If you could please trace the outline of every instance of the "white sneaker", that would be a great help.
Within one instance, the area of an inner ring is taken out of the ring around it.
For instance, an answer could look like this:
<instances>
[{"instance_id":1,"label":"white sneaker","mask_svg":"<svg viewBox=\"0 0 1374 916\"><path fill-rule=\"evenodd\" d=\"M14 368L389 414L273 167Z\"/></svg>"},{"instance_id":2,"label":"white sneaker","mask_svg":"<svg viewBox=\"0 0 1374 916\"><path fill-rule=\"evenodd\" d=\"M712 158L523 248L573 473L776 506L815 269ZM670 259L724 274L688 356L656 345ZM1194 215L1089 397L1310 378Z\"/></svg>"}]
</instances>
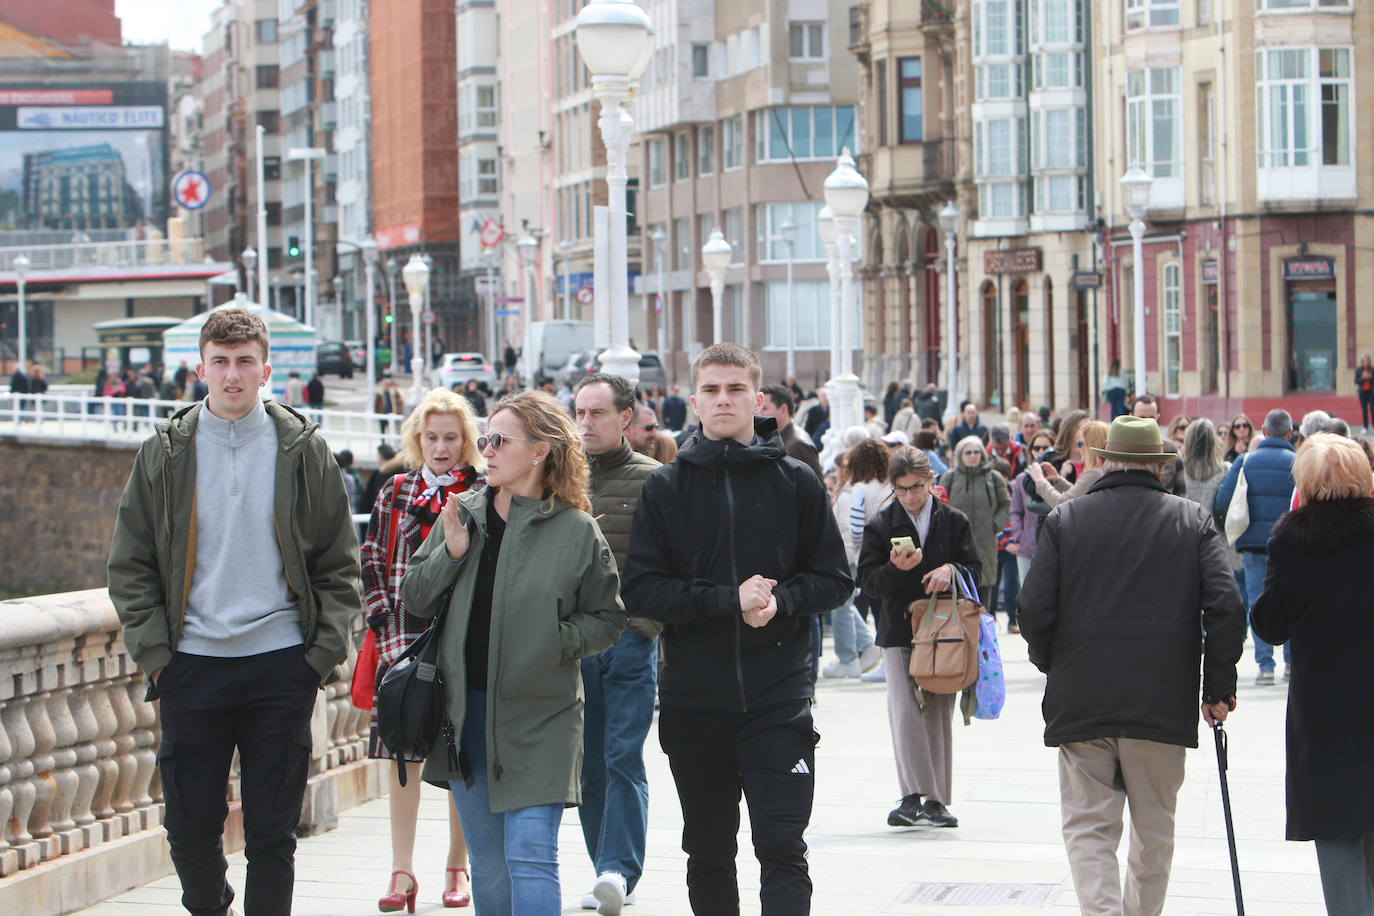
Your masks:
<instances>
[{"instance_id":1,"label":"white sneaker","mask_svg":"<svg viewBox=\"0 0 1374 916\"><path fill-rule=\"evenodd\" d=\"M605 872L599 876L592 890L592 894L599 903L597 912L606 916L618 916L626 902L627 892L626 879L621 875L614 872Z\"/></svg>"},{"instance_id":2,"label":"white sneaker","mask_svg":"<svg viewBox=\"0 0 1374 916\"><path fill-rule=\"evenodd\" d=\"M581 898L581 908L585 910L596 910L600 904L593 891L590 891ZM637 892L631 892L624 898L624 905L629 906L637 903Z\"/></svg>"},{"instance_id":3,"label":"white sneaker","mask_svg":"<svg viewBox=\"0 0 1374 916\"><path fill-rule=\"evenodd\" d=\"M880 662L876 668L860 675L860 680L864 682L885 682L885 678L884 665Z\"/></svg>"},{"instance_id":4,"label":"white sneaker","mask_svg":"<svg viewBox=\"0 0 1374 916\"><path fill-rule=\"evenodd\" d=\"M822 676L826 678L850 678L860 676L863 670L857 657L847 662L837 660L825 666L822 670Z\"/></svg>"},{"instance_id":5,"label":"white sneaker","mask_svg":"<svg viewBox=\"0 0 1374 916\"><path fill-rule=\"evenodd\" d=\"M858 658L861 670L865 672L871 671L882 662L882 650L874 644L870 644L860 651Z\"/></svg>"}]
</instances>

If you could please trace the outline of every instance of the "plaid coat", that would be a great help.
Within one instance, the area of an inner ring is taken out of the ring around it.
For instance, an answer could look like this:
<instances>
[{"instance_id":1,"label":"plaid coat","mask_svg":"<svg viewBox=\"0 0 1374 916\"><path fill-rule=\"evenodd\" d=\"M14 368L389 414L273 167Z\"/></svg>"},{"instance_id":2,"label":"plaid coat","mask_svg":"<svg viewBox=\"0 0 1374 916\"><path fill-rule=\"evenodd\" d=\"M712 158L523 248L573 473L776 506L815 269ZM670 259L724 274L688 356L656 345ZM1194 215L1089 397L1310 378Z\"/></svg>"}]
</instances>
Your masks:
<instances>
[{"instance_id":1,"label":"plaid coat","mask_svg":"<svg viewBox=\"0 0 1374 916\"><path fill-rule=\"evenodd\" d=\"M407 613L400 597L400 587L411 557L420 547L426 533L418 518L406 511L424 491L425 485L420 469L386 480L372 510L361 552L363 594L366 623L375 634L379 659L375 684L380 685L384 675L409 644L428 628L432 618L413 616ZM375 758L393 758L378 738L375 695L368 755ZM476 472L466 468L459 483L446 490L450 496L481 485ZM396 528L394 555L387 557L389 534L394 515Z\"/></svg>"}]
</instances>

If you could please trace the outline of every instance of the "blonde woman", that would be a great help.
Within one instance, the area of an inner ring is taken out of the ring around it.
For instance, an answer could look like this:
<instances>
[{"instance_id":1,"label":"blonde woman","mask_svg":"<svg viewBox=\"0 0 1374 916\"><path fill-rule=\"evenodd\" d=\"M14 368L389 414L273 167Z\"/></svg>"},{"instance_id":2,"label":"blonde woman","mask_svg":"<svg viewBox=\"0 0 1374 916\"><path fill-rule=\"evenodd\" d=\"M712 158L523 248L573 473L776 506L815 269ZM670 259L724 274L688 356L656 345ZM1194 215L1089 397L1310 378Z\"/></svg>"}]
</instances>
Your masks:
<instances>
[{"instance_id":1,"label":"blonde woman","mask_svg":"<svg viewBox=\"0 0 1374 916\"><path fill-rule=\"evenodd\" d=\"M1102 476L1101 461L1091 449L1105 447L1110 428L1109 424L1102 421L1090 419L1080 422L1078 446L1084 457L1082 468L1072 485L1048 463L1028 462L1026 473L1034 483L1037 493L1051 508L1086 493Z\"/></svg>"},{"instance_id":2,"label":"blonde woman","mask_svg":"<svg viewBox=\"0 0 1374 916\"><path fill-rule=\"evenodd\" d=\"M451 588L438 663L447 684L448 719L456 737L457 770L451 768L449 747L442 743L425 763L424 780L449 786L462 817L471 853L475 904L483 915L553 916L562 910L556 847L563 808L579 805L583 725L580 660L614 645L626 624L615 561L590 512L587 458L570 415L554 397L535 390L502 397L494 407L484 436L478 440L487 468L487 487L447 502L431 535L413 559L401 589L410 613L430 618L441 610L441 599Z\"/></svg>"},{"instance_id":3,"label":"blonde woman","mask_svg":"<svg viewBox=\"0 0 1374 916\"><path fill-rule=\"evenodd\" d=\"M400 594L400 586L411 559L430 532L443 507L454 496L480 486L483 461L477 446L478 428L468 400L445 389L433 389L402 424L402 460L409 471L389 477L379 491L361 548L362 575L368 626L376 638L379 655L377 685L388 668L427 627L429 620L410 614ZM391 885L377 905L383 913L414 907L418 888L412 865L421 780L409 777L401 787L397 767L388 767L392 858ZM449 806L449 850L442 901L446 907L466 907L471 901L466 847L456 808ZM378 736L375 699L368 753L372 759L395 759Z\"/></svg>"}]
</instances>

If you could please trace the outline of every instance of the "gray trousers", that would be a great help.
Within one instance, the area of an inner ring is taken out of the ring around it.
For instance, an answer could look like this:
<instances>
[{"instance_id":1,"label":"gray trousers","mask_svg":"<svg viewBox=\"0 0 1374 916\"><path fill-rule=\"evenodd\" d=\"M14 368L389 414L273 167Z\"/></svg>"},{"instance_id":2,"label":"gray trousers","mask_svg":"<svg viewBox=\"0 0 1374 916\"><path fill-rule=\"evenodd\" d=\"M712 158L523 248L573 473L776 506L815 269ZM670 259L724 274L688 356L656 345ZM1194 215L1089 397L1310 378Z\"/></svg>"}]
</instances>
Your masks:
<instances>
[{"instance_id":1,"label":"gray trousers","mask_svg":"<svg viewBox=\"0 0 1374 916\"><path fill-rule=\"evenodd\" d=\"M1176 799L1184 778L1185 749L1180 746L1138 739L1114 738L1069 743L1060 746L1059 763L1063 835L1081 911L1086 916L1157 916L1163 909L1172 864ZM1124 897L1119 877L1117 851L1123 830L1123 808L1130 802L1131 834Z\"/></svg>"},{"instance_id":2,"label":"gray trousers","mask_svg":"<svg viewBox=\"0 0 1374 916\"><path fill-rule=\"evenodd\" d=\"M883 649L883 661L886 674L888 715L901 796L917 794L949 805L952 794L952 720L958 694L930 696L923 712L917 703L914 694L914 683L909 674L911 648L891 647Z\"/></svg>"}]
</instances>

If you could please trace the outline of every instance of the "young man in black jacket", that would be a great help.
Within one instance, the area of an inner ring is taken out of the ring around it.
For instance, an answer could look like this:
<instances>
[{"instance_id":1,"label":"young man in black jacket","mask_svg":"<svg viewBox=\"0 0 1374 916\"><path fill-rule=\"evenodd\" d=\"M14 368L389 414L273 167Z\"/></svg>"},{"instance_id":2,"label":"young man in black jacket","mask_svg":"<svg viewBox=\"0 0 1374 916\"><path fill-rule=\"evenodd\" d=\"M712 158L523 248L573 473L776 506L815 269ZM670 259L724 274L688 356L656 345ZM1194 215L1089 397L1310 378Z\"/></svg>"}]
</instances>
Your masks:
<instances>
[{"instance_id":1,"label":"young man in black jacket","mask_svg":"<svg viewBox=\"0 0 1374 916\"><path fill-rule=\"evenodd\" d=\"M701 424L672 462L654 471L646 480L633 519L621 592L629 612L662 621L665 661L660 680L660 744L669 758L684 814L683 848L688 854L687 884L694 913L715 915L740 912L735 862L741 792L749 806L754 848L762 866L760 897L764 916L798 916L809 912L811 892L803 835L813 804L815 733L809 699L812 693L810 616L838 607L853 592L847 557L822 484L805 464L787 456L773 420L754 417L761 405L761 369L752 351L724 342L705 349L694 364L692 406Z\"/></svg>"}]
</instances>

